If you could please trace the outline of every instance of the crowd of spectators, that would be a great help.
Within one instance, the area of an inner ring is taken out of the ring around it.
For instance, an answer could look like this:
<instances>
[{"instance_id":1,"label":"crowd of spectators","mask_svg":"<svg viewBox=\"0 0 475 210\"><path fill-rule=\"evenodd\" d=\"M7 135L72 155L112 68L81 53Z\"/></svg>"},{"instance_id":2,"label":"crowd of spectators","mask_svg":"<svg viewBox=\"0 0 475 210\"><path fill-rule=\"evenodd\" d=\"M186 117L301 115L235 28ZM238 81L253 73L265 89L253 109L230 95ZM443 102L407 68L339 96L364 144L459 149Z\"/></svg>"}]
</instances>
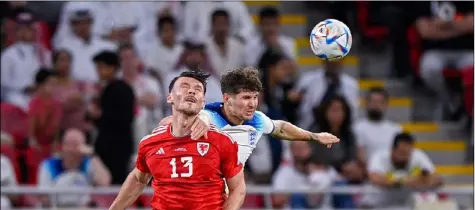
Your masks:
<instances>
[{"instance_id":1,"label":"crowd of spectators","mask_svg":"<svg viewBox=\"0 0 475 210\"><path fill-rule=\"evenodd\" d=\"M255 66L259 68L265 88L261 95L259 109L273 119L284 119L314 132L331 132L341 139L340 143L329 149L313 143L277 141L263 136L246 165L248 183L267 184L278 190L291 190L304 186L327 188L334 185L361 185L370 183L381 189L398 187L421 188L438 186L443 182L434 172L434 166L423 151L413 148L415 140L410 134L404 133L399 125L385 118L391 96L384 88L373 88L366 94L366 117L357 118L360 104L360 90L356 79L344 72L340 61L327 62L320 68L306 72L299 72L295 39L281 34L280 12L275 7L263 7L258 13L258 24L254 24L244 2L67 2L49 3L41 9L36 2L2 2L4 40L1 58L2 139L1 176L2 187L23 184L54 187L81 186L106 186L122 184L132 167L138 141L155 127L162 117L171 113L165 101L171 79L185 70L206 71L212 75L208 82L207 102L221 101L219 77L225 70L245 66ZM458 69L471 67L473 76L473 34L473 1L471 11L455 2L458 21L453 25L423 16L416 18L416 27L424 41L432 40L432 48L425 48L421 66L421 78L434 89L440 90L442 82L435 82L443 68L450 64ZM352 208L358 205L377 207L392 205L384 200L392 195L382 193L379 198L363 195L361 199L350 195L318 194L314 195L286 194L272 196L274 207L313 208L319 207ZM22 205L49 206L52 197L27 198L1 196L2 208ZM97 205L97 200L88 195L62 195L55 198L58 205L67 207ZM445 24L456 28L457 32L438 35L431 29L440 28L429 24ZM449 41L433 41L450 38L456 39L460 35L471 36L470 40L461 41L456 51ZM409 194L398 191L398 196L404 195L395 204L402 204ZM447 15L437 12L435 17L451 19ZM447 94L439 91L445 102ZM471 12L471 18L463 17Z\"/></svg>"}]
</instances>

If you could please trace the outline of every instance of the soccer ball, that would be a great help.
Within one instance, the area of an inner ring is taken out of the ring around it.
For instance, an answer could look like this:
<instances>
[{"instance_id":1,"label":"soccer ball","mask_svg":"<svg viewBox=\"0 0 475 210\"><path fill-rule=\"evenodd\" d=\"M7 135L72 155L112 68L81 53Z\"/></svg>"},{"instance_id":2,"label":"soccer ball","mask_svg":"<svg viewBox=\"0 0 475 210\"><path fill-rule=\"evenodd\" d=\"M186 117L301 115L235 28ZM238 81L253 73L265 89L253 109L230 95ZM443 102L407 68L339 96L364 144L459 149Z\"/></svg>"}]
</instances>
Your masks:
<instances>
[{"instance_id":1,"label":"soccer ball","mask_svg":"<svg viewBox=\"0 0 475 210\"><path fill-rule=\"evenodd\" d=\"M340 59L347 55L351 48L352 44L352 37L350 29L342 22L338 20L334 19L327 19L317 24L313 29L310 36L310 45L313 52L316 56L324 60L332 61Z\"/></svg>"}]
</instances>

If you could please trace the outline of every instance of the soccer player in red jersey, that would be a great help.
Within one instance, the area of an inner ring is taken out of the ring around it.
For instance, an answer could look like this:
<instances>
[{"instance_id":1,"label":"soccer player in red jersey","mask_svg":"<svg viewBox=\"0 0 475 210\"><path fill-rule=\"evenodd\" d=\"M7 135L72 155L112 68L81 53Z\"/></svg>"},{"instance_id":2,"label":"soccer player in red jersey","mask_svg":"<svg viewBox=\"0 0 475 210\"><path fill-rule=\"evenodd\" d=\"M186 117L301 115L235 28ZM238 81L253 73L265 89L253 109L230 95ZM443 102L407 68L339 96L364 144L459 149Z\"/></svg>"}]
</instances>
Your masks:
<instances>
[{"instance_id":1,"label":"soccer player in red jersey","mask_svg":"<svg viewBox=\"0 0 475 210\"><path fill-rule=\"evenodd\" d=\"M139 144L138 155L136 167L129 175L123 185L117 197L110 208L112 210L123 210L130 206L142 192L149 181L153 178L152 184L154 191L151 205L154 210L189 209L198 210L217 210L221 209L230 210L238 210L244 201L246 190L242 165L238 161L238 145L227 135L221 132L212 126L206 137L195 140L190 139L191 128L190 127L197 118L200 111L204 106L204 95L206 91L206 79L210 76L200 72L184 72L170 83L167 101L172 105L172 120L171 124L157 127L151 134L144 137ZM230 192L229 197L224 199L224 185L226 180Z\"/></svg>"}]
</instances>

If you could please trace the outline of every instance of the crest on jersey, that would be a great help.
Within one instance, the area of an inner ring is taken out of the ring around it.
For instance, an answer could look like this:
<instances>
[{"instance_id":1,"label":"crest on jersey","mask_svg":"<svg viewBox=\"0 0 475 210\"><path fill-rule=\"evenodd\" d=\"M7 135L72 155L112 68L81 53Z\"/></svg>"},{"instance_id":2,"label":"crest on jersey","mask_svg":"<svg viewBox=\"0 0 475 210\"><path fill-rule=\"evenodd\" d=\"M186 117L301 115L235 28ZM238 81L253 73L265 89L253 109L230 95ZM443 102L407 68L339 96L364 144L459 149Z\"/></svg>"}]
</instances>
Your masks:
<instances>
[{"instance_id":1,"label":"crest on jersey","mask_svg":"<svg viewBox=\"0 0 475 210\"><path fill-rule=\"evenodd\" d=\"M257 132L253 131L250 131L249 134L249 143L250 145L254 145L256 143L257 137Z\"/></svg>"},{"instance_id":2,"label":"crest on jersey","mask_svg":"<svg viewBox=\"0 0 475 210\"><path fill-rule=\"evenodd\" d=\"M200 155L203 156L209 151L209 147L210 147L209 143L202 142L198 142L197 145L197 150Z\"/></svg>"}]
</instances>

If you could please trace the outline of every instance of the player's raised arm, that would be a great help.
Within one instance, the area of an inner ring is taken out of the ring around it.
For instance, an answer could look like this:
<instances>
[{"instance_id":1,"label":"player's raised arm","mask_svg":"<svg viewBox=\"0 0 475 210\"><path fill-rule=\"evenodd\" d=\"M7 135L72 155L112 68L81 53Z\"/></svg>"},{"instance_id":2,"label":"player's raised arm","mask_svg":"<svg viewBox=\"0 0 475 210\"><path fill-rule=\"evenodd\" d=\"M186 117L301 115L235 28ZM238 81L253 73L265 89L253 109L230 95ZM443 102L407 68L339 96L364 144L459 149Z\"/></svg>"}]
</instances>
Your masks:
<instances>
[{"instance_id":1,"label":"player's raised arm","mask_svg":"<svg viewBox=\"0 0 475 210\"><path fill-rule=\"evenodd\" d=\"M339 139L335 136L329 133L313 133L309 131L300 128L292 124L292 123L281 120L272 120L262 112L256 111L256 117L258 117L261 125L263 126L264 133L272 135L274 137L281 139L295 141L317 141L330 147L332 143L338 143Z\"/></svg>"},{"instance_id":2,"label":"player's raised arm","mask_svg":"<svg viewBox=\"0 0 475 210\"><path fill-rule=\"evenodd\" d=\"M224 139L222 139L221 150L221 169L229 190L229 196L224 205L224 210L238 210L243 203L246 195L246 188L243 169L243 165L239 162L238 157L238 145L228 136L224 134Z\"/></svg>"},{"instance_id":3,"label":"player's raised arm","mask_svg":"<svg viewBox=\"0 0 475 210\"><path fill-rule=\"evenodd\" d=\"M141 194L147 185L151 178L150 171L145 162L144 155L139 146L139 150L137 159L136 163L136 167L128 176L122 186L118 195L109 209L112 210L123 210L127 208L132 205L135 201Z\"/></svg>"}]
</instances>

